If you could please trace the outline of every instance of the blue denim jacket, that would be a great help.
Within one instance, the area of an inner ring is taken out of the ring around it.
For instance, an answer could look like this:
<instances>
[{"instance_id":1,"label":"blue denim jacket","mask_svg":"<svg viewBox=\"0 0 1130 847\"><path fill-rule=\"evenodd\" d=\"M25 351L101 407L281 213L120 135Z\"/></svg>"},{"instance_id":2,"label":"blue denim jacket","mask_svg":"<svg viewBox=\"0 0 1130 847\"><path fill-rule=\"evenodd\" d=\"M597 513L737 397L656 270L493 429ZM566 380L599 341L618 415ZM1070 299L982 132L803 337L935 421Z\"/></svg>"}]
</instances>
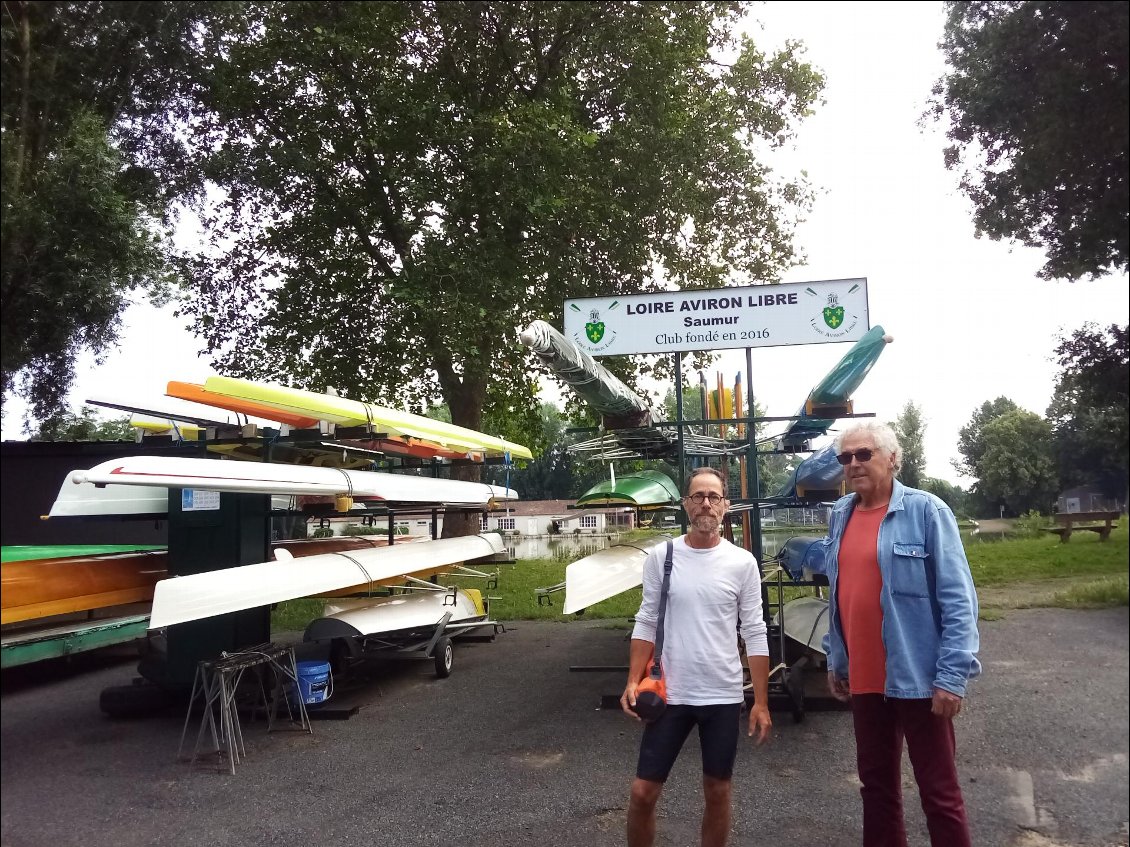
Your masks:
<instances>
[{"instance_id":1,"label":"blue denim jacket","mask_svg":"<svg viewBox=\"0 0 1130 847\"><path fill-rule=\"evenodd\" d=\"M955 519L948 505L930 493L906 487L896 480L887 513L880 524L877 549L881 578L882 638L886 653L886 697L905 699L932 697L935 686L964 697L968 681L980 674L981 666L975 655L979 647L977 597ZM830 602L829 631L823 642L830 671L840 678L848 678L848 660L837 603L838 555L843 533L855 504L855 494L838 499L831 513L828 536L824 540Z\"/></svg>"}]
</instances>

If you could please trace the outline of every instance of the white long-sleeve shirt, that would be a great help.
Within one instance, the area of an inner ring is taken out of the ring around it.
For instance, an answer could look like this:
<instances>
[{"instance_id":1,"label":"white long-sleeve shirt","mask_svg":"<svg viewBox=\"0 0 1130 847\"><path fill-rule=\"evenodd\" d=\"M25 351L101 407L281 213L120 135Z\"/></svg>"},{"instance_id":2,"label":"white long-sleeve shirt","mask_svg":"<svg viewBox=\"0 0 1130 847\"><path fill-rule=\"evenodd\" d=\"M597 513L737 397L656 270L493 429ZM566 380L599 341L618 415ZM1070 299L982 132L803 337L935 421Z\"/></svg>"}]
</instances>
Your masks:
<instances>
[{"instance_id":1,"label":"white long-sleeve shirt","mask_svg":"<svg viewBox=\"0 0 1130 847\"><path fill-rule=\"evenodd\" d=\"M749 656L768 656L766 626L762 610L760 573L753 554L721 538L718 545L704 550L687 546L684 536L674 540L673 564L665 617L662 663L666 679L668 700L670 704L711 705L743 701L743 673L736 640L739 628ZM659 545L648 555L643 567L643 595L632 638L655 642L666 545Z\"/></svg>"}]
</instances>

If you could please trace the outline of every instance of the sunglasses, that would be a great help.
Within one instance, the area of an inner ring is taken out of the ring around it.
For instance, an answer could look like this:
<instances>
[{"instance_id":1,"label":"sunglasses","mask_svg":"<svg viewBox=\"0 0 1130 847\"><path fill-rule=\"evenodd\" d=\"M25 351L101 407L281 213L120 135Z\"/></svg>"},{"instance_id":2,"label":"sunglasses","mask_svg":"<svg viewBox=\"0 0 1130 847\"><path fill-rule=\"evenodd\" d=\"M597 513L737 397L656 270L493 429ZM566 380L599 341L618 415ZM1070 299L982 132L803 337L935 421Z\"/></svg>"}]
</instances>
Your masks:
<instances>
[{"instance_id":1,"label":"sunglasses","mask_svg":"<svg viewBox=\"0 0 1130 847\"><path fill-rule=\"evenodd\" d=\"M862 448L852 452L844 452L837 455L836 459L841 465L845 466L849 465L854 458L861 463L865 463L871 460L874 454L873 450L866 448Z\"/></svg>"}]
</instances>

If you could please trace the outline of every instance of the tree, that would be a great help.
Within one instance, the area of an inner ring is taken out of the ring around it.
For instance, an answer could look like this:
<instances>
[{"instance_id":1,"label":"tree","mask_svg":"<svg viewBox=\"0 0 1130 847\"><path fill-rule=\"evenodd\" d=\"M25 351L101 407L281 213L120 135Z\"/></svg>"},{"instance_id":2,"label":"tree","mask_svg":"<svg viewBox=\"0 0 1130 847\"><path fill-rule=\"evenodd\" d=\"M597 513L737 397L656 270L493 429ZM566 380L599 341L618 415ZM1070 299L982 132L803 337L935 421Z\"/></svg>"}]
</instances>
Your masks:
<instances>
[{"instance_id":1,"label":"tree","mask_svg":"<svg viewBox=\"0 0 1130 847\"><path fill-rule=\"evenodd\" d=\"M908 401L898 418L890 424L896 435L902 448L902 464L898 477L903 484L915 488L922 488L925 476L924 434L925 428L920 409L912 401Z\"/></svg>"},{"instance_id":2,"label":"tree","mask_svg":"<svg viewBox=\"0 0 1130 847\"><path fill-rule=\"evenodd\" d=\"M822 78L799 59L795 44L769 56L731 33L742 12L738 3L597 2L345 3L252 3L221 51L202 104L200 167L228 193L205 217L217 249L190 264L196 297L187 308L221 371L242 376L284 378L304 386L419 407L440 395L457 424L477 429L491 413L511 418L535 408L534 364L514 334L535 318L552 318L567 297L721 285L733 279L772 280L792 261L792 215L808 201L805 185L774 182L757 151L783 142L817 96Z\"/></svg>"},{"instance_id":3,"label":"tree","mask_svg":"<svg viewBox=\"0 0 1130 847\"><path fill-rule=\"evenodd\" d=\"M981 0L977 2L948 2L946 28L940 45L950 68L934 89L934 118L948 118L946 166L960 171L960 187L974 202L976 231L995 239L1014 239L1046 250L1047 260L1039 276L1048 279L1092 279L1112 269L1127 270L1130 221L1128 150L1130 143L1130 88L1127 69L1130 50L1130 4L1123 2L1047 2L1043 0Z\"/></svg>"},{"instance_id":4,"label":"tree","mask_svg":"<svg viewBox=\"0 0 1130 847\"><path fill-rule=\"evenodd\" d=\"M534 455L534 459L523 467L507 469L496 465L489 468L483 479L495 484L506 484L515 489L524 500L567 499L574 485L575 460L567 451L565 431L568 424L556 406L548 402L541 402L538 411L538 431L534 438L529 438L524 442Z\"/></svg>"},{"instance_id":5,"label":"tree","mask_svg":"<svg viewBox=\"0 0 1130 847\"><path fill-rule=\"evenodd\" d=\"M993 420L1011 412L1018 411L1019 407L1011 400L1002 396L992 401L986 401L975 411L968 424L959 431L958 450L964 459L955 459L950 462L957 473L977 479L982 475L981 465L985 448L983 437L984 427Z\"/></svg>"},{"instance_id":6,"label":"tree","mask_svg":"<svg viewBox=\"0 0 1130 847\"><path fill-rule=\"evenodd\" d=\"M161 236L173 196L191 183L178 168L185 160L175 135L178 112L174 102L187 86L186 69L193 64L193 25L218 5L189 2L4 2L2 21L2 201L0 263L0 353L3 398L13 392L28 400L31 418L42 421L64 410L78 352L85 348L99 354L116 342L120 317L133 291L147 287L158 292L164 280L166 252Z\"/></svg>"},{"instance_id":7,"label":"tree","mask_svg":"<svg viewBox=\"0 0 1130 847\"><path fill-rule=\"evenodd\" d=\"M130 424L130 417L127 416L106 420L93 407L83 406L78 414L67 412L52 417L45 421L29 440L58 442L73 441L134 441L134 431Z\"/></svg>"},{"instance_id":8,"label":"tree","mask_svg":"<svg viewBox=\"0 0 1130 847\"><path fill-rule=\"evenodd\" d=\"M988 500L1002 503L1014 515L1021 515L1033 510L1049 514L1057 492L1057 477L1051 425L1040 416L1024 410L1015 410L996 418L985 425L982 432L983 453L980 462L981 472L978 485L980 491Z\"/></svg>"},{"instance_id":9,"label":"tree","mask_svg":"<svg viewBox=\"0 0 1130 847\"><path fill-rule=\"evenodd\" d=\"M945 480L931 477L923 477L921 485L922 489L937 496L947 504L957 517L962 518L971 515L968 493L962 488Z\"/></svg>"},{"instance_id":10,"label":"tree","mask_svg":"<svg viewBox=\"0 0 1130 847\"><path fill-rule=\"evenodd\" d=\"M1130 353L1126 326L1111 325L1104 331L1088 323L1067 337L1060 338L1054 352L1061 368L1047 415L1054 432L1061 490L1082 483L1099 484L1106 497L1124 499L1130 474Z\"/></svg>"}]
</instances>

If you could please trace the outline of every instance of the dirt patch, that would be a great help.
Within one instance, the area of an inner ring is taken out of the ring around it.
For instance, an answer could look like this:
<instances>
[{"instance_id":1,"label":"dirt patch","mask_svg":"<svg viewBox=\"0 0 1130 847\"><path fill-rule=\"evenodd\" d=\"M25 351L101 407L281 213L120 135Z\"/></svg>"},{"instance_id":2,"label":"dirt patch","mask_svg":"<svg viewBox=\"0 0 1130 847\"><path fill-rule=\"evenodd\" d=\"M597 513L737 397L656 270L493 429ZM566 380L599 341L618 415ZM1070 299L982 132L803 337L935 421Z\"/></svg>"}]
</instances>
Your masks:
<instances>
[{"instance_id":1,"label":"dirt patch","mask_svg":"<svg viewBox=\"0 0 1130 847\"><path fill-rule=\"evenodd\" d=\"M1014 522L1010 520L996 519L982 519L977 522L977 530L978 534L1000 533L1006 533L1012 531L1014 527Z\"/></svg>"},{"instance_id":2,"label":"dirt patch","mask_svg":"<svg viewBox=\"0 0 1130 847\"><path fill-rule=\"evenodd\" d=\"M1064 593L1075 587L1093 583L1097 578L1093 576L1085 576L1057 578L990 586L977 586L978 601L982 608L1005 610L1010 609L1042 607L1052 605L1056 596Z\"/></svg>"}]
</instances>

